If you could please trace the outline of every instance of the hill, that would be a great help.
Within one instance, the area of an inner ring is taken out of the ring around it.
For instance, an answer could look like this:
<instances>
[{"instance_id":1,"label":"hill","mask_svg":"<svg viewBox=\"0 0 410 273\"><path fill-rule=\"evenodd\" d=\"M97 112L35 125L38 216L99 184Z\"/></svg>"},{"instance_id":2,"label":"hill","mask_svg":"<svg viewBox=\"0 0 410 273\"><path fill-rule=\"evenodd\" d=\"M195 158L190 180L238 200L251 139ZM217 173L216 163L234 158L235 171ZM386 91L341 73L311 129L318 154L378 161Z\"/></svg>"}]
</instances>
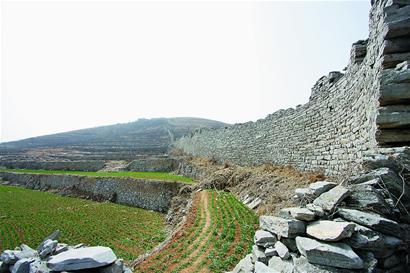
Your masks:
<instances>
[{"instance_id":1,"label":"hill","mask_svg":"<svg viewBox=\"0 0 410 273\"><path fill-rule=\"evenodd\" d=\"M25 168L42 168L39 162L52 162L55 166L51 169L73 169L96 170L101 169L93 166L76 168L77 164L72 163L81 161L83 166L88 162L99 165L104 165L106 161L130 161L151 156L157 157L166 155L171 143L175 140L200 128L221 128L229 125L224 123L212 120L197 118L182 117L178 118L168 118L140 119L134 122L84 129L32 138L0 144L0 164L8 167ZM71 161L73 167L67 167ZM33 162L34 166L26 162Z\"/></svg>"}]
</instances>

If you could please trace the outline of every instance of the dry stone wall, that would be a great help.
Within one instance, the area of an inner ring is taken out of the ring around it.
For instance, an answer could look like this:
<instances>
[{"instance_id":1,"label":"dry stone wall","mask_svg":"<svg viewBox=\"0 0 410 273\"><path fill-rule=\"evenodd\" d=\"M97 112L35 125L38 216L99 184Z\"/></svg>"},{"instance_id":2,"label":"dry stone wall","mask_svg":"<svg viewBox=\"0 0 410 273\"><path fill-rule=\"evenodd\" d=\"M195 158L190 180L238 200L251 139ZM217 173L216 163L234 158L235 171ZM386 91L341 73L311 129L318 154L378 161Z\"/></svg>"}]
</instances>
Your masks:
<instances>
[{"instance_id":1,"label":"dry stone wall","mask_svg":"<svg viewBox=\"0 0 410 273\"><path fill-rule=\"evenodd\" d=\"M378 150L379 144L387 146L407 145L410 141L408 107L397 106L409 101L410 71L406 63L410 55L410 38L409 34L410 2L406 0L380 0L374 2L370 11L369 38L355 43L352 47L350 61L344 73L332 72L318 80L313 87L309 102L301 106L275 112L260 120L214 130L202 129L177 141L174 145L191 155L211 157L220 161L228 160L238 164L251 165L269 162L292 165L301 170L322 170L329 175L337 175L361 169L364 155ZM386 101L393 106L388 108L379 108ZM406 119L396 113L397 109L406 114Z\"/></svg>"},{"instance_id":2,"label":"dry stone wall","mask_svg":"<svg viewBox=\"0 0 410 273\"><path fill-rule=\"evenodd\" d=\"M127 178L96 177L92 177L73 175L56 175L34 174L28 174L8 172L0 172L0 177L14 184L37 190L56 190L63 193L76 194L100 200L108 200L117 203L152 210L163 212L168 211L173 197L177 195L181 187L187 184L174 182Z\"/></svg>"}]
</instances>

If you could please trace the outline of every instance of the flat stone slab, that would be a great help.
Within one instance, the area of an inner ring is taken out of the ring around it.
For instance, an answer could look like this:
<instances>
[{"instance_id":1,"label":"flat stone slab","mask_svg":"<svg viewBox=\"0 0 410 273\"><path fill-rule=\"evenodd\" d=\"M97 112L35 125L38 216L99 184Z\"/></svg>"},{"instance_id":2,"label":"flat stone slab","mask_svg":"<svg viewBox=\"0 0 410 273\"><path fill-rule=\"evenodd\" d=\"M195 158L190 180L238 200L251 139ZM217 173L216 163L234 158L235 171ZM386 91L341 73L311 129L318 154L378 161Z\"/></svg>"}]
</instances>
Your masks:
<instances>
[{"instance_id":1,"label":"flat stone slab","mask_svg":"<svg viewBox=\"0 0 410 273\"><path fill-rule=\"evenodd\" d=\"M296 243L299 251L302 255L306 257L309 263L341 268L352 269L359 269L363 268L363 262L361 258L346 244L342 243L328 243L320 242L316 240L308 238L302 237L296 237Z\"/></svg>"},{"instance_id":2,"label":"flat stone slab","mask_svg":"<svg viewBox=\"0 0 410 273\"><path fill-rule=\"evenodd\" d=\"M355 228L355 224L347 222L337 222L326 220L319 220L321 221L312 222L307 226L306 233L315 238L325 241L338 241L342 239L351 237L353 233Z\"/></svg>"},{"instance_id":3,"label":"flat stone slab","mask_svg":"<svg viewBox=\"0 0 410 273\"><path fill-rule=\"evenodd\" d=\"M337 212L338 215L347 220L352 221L359 224L380 232L394 236L400 236L402 230L398 223L392 220L383 217L377 214L369 213L351 209L339 209Z\"/></svg>"},{"instance_id":4,"label":"flat stone slab","mask_svg":"<svg viewBox=\"0 0 410 273\"><path fill-rule=\"evenodd\" d=\"M268 216L260 216L260 228L275 234L278 236L289 238L294 238L297 236L305 234L305 225L302 221L294 219L285 219L280 217Z\"/></svg>"},{"instance_id":5,"label":"flat stone slab","mask_svg":"<svg viewBox=\"0 0 410 273\"><path fill-rule=\"evenodd\" d=\"M254 238L254 242L256 245L266 247L273 246L277 240L276 236L269 232L264 230L259 230L255 232Z\"/></svg>"},{"instance_id":6,"label":"flat stone slab","mask_svg":"<svg viewBox=\"0 0 410 273\"><path fill-rule=\"evenodd\" d=\"M339 185L326 192L322 194L313 201L313 204L321 207L323 210L328 211L333 211L340 202L348 196L349 196L350 192L346 187Z\"/></svg>"},{"instance_id":7,"label":"flat stone slab","mask_svg":"<svg viewBox=\"0 0 410 273\"><path fill-rule=\"evenodd\" d=\"M116 256L110 248L106 247L96 246L98 247L87 247L76 249L72 249L59 254L54 256L47 262L47 266L53 271L66 271L77 270L100 267L111 264L117 260Z\"/></svg>"},{"instance_id":8,"label":"flat stone slab","mask_svg":"<svg viewBox=\"0 0 410 273\"><path fill-rule=\"evenodd\" d=\"M316 214L310 210L306 208L294 207L290 208L285 208L280 210L280 216L282 216L285 218L293 217L294 218L298 220L305 221L311 221L315 219L316 218Z\"/></svg>"},{"instance_id":9,"label":"flat stone slab","mask_svg":"<svg viewBox=\"0 0 410 273\"><path fill-rule=\"evenodd\" d=\"M293 273L351 273L352 271L348 269L336 268L337 267L326 266L314 264L309 263L307 259L302 255L299 257L293 257L293 261L294 269Z\"/></svg>"}]
</instances>

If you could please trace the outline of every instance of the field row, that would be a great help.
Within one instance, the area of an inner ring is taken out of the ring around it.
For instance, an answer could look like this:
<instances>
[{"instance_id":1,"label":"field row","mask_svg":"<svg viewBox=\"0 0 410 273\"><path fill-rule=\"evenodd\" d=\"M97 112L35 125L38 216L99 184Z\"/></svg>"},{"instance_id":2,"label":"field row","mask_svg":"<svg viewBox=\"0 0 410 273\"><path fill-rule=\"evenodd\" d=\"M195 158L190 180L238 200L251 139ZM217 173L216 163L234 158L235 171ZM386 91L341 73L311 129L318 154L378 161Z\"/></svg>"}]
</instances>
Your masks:
<instances>
[{"instance_id":1,"label":"field row","mask_svg":"<svg viewBox=\"0 0 410 273\"><path fill-rule=\"evenodd\" d=\"M76 198L64 197L50 193L30 190L8 186L0 186L0 251L7 249L12 249L22 243L35 247L40 243L42 239L54 230L59 229L62 233L59 241L74 245L80 243L108 246L112 248L119 257L131 260L151 249L165 239L165 224L164 215L156 212L110 203L100 203Z\"/></svg>"},{"instance_id":2,"label":"field row","mask_svg":"<svg viewBox=\"0 0 410 273\"><path fill-rule=\"evenodd\" d=\"M250 252L253 241L254 232L258 222L256 215L242 204L231 193L212 191L204 191L199 193L195 196L193 208L191 210L186 223L182 230L175 235L162 251L152 256L137 266L135 272L142 273L155 272L188 273L223 272L230 269L246 254Z\"/></svg>"},{"instance_id":3,"label":"field row","mask_svg":"<svg viewBox=\"0 0 410 273\"><path fill-rule=\"evenodd\" d=\"M55 170L44 170L22 169L0 169L0 172L12 172L34 174L49 174L72 175L76 175L98 177L125 177L145 179L159 180L170 181L175 181L182 182L190 184L194 181L188 177L176 175L171 173L163 172L122 172L124 171L116 172L97 172L77 171Z\"/></svg>"}]
</instances>

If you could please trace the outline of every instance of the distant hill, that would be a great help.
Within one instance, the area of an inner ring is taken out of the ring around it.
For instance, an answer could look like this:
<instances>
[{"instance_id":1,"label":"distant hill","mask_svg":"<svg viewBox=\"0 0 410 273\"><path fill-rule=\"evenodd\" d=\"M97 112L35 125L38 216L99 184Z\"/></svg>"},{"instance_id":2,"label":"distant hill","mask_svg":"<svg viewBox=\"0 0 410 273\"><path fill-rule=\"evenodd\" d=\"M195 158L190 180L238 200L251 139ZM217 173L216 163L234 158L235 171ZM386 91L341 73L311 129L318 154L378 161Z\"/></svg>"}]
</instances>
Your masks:
<instances>
[{"instance_id":1,"label":"distant hill","mask_svg":"<svg viewBox=\"0 0 410 273\"><path fill-rule=\"evenodd\" d=\"M200 128L220 128L230 125L217 121L199 118L182 117L178 118L168 118L140 119L134 122L77 130L68 132L30 138L18 141L8 142L0 144L0 161L34 161L38 160L43 161L107 160L131 160L152 155L162 155L166 154L171 143L182 136Z\"/></svg>"}]
</instances>

